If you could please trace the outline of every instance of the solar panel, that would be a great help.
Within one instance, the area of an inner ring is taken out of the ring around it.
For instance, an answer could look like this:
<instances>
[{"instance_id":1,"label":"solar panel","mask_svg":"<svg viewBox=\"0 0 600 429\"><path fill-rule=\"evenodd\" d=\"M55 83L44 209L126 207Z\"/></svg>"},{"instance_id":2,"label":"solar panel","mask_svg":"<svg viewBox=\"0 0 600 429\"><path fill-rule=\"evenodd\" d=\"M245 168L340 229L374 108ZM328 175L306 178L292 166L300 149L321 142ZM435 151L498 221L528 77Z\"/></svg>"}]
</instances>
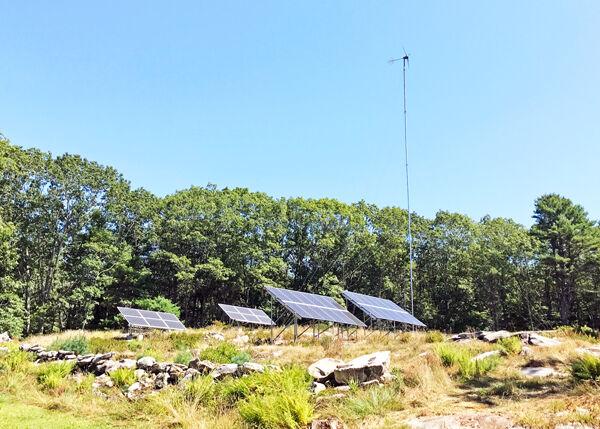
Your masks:
<instances>
[{"instance_id":1,"label":"solar panel","mask_svg":"<svg viewBox=\"0 0 600 429\"><path fill-rule=\"evenodd\" d=\"M267 292L297 317L303 319L307 319L327 321L336 323L366 327L366 325L331 297L295 291L273 287L266 287Z\"/></svg>"},{"instance_id":2,"label":"solar panel","mask_svg":"<svg viewBox=\"0 0 600 429\"><path fill-rule=\"evenodd\" d=\"M117 307L122 316L127 320L129 326L155 329L178 330L185 330L185 327L176 316L170 313L137 309L125 307Z\"/></svg>"},{"instance_id":3,"label":"solar panel","mask_svg":"<svg viewBox=\"0 0 600 429\"><path fill-rule=\"evenodd\" d=\"M373 319L378 319L394 321L424 327L427 326L417 319L408 312L393 302L387 299L375 297L354 292L346 291L342 292L342 294L345 298Z\"/></svg>"},{"instance_id":4,"label":"solar panel","mask_svg":"<svg viewBox=\"0 0 600 429\"><path fill-rule=\"evenodd\" d=\"M271 319L264 311L260 309L243 307L231 305L223 304L218 304L221 309L225 312L230 319L246 323L250 323L264 325L275 325Z\"/></svg>"}]
</instances>

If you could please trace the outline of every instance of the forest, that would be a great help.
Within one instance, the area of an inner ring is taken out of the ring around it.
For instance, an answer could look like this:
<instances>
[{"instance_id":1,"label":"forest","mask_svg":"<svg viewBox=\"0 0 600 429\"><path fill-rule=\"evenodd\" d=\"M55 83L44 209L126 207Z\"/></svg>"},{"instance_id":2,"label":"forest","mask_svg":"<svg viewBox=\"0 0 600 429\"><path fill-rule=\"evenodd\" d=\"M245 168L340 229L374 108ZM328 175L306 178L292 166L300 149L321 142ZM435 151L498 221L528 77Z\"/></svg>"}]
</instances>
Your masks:
<instances>
[{"instance_id":1,"label":"forest","mask_svg":"<svg viewBox=\"0 0 600 429\"><path fill-rule=\"evenodd\" d=\"M409 310L407 212L399 207L380 207L361 201L350 205L333 199L279 198L241 188L191 187L160 198L143 189L134 189L116 169L70 154L55 156L36 149L22 149L0 135L0 330L19 336L73 329L102 329L122 326L115 306L126 305L179 312L187 326L198 327L222 318L217 302L269 309L263 286L271 285L338 297L344 289L390 298ZM450 332L468 329L540 329L569 324L600 328L600 224L590 218L583 207L562 196L548 193L532 202L533 225L528 229L510 219L487 216L477 221L461 214L439 211L432 220L413 214L413 232L415 283L415 315L430 327Z\"/></svg>"}]
</instances>

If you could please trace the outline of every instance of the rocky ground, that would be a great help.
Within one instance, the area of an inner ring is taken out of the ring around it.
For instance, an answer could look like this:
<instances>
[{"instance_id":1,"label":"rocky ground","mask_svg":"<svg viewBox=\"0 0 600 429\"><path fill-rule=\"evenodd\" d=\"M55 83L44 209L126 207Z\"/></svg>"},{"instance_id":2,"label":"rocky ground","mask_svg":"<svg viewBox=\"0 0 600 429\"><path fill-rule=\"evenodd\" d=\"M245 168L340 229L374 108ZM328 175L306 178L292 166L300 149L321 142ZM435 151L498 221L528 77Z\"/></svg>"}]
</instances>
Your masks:
<instances>
[{"instance_id":1,"label":"rocky ground","mask_svg":"<svg viewBox=\"0 0 600 429\"><path fill-rule=\"evenodd\" d=\"M154 333L141 337L125 337L115 332L85 333L83 342L91 349L85 353L64 349L55 350L61 342L81 333L34 337L18 342L0 333L0 429L2 425L2 403L39 407L53 414L61 412L97 425L80 427L225 427L400 428L507 428L530 427L567 429L600 427L600 389L598 381L574 379L571 364L582 356L600 357L600 345L597 339L568 330L549 332L471 332L448 336L437 333L370 334L351 341L342 341L332 336L315 339L307 337L295 344L287 339L277 346L267 343L265 332L216 327L179 334ZM298 404L289 404L292 399L286 392L287 377L295 371L306 374L306 381L292 388L302 390ZM224 345L242 354L231 359L237 362L212 361L202 358ZM49 386L47 371L52 366L68 368L62 379ZM279 403L271 409L253 410L252 400ZM282 386L280 395L277 384L269 391L261 392L260 383L268 384L273 376ZM271 417L268 413L285 415L280 403L291 409L290 419ZM104 407L111 410L102 418L88 414ZM27 363L15 363L21 356L27 356ZM76 400L87 401L87 405L75 405ZM22 391L26 385L31 389L27 396Z\"/></svg>"}]
</instances>

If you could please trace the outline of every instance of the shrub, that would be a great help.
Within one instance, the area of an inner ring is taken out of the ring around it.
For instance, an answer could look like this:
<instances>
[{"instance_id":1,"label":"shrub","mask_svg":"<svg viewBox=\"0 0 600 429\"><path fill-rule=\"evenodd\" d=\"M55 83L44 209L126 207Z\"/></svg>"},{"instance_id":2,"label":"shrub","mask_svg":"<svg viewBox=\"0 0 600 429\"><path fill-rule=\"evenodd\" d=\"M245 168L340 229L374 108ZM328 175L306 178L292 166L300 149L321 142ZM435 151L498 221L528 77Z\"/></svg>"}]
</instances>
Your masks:
<instances>
[{"instance_id":1,"label":"shrub","mask_svg":"<svg viewBox=\"0 0 600 429\"><path fill-rule=\"evenodd\" d=\"M445 341L445 337L443 333L439 331L435 330L431 331L428 331L425 336L425 342L428 343L437 343Z\"/></svg>"},{"instance_id":2,"label":"shrub","mask_svg":"<svg viewBox=\"0 0 600 429\"><path fill-rule=\"evenodd\" d=\"M435 349L435 351L444 366L449 367L454 365L462 361L469 360L471 356L467 349L450 344L439 344Z\"/></svg>"},{"instance_id":3,"label":"shrub","mask_svg":"<svg viewBox=\"0 0 600 429\"><path fill-rule=\"evenodd\" d=\"M77 354L85 354L89 352L90 348L89 342L86 337L82 335L78 335L64 339L58 339L53 342L49 347L50 350L62 350L71 351Z\"/></svg>"},{"instance_id":4,"label":"shrub","mask_svg":"<svg viewBox=\"0 0 600 429\"><path fill-rule=\"evenodd\" d=\"M204 350L200 354L200 359L218 363L234 363L241 364L250 361L250 356L248 353L241 351L233 344L225 342L222 342L215 347L210 347Z\"/></svg>"},{"instance_id":5,"label":"shrub","mask_svg":"<svg viewBox=\"0 0 600 429\"><path fill-rule=\"evenodd\" d=\"M14 293L5 292L0 294L0 332L6 331L13 337L18 337L23 334L25 315L23 300L18 295Z\"/></svg>"},{"instance_id":6,"label":"shrub","mask_svg":"<svg viewBox=\"0 0 600 429\"><path fill-rule=\"evenodd\" d=\"M238 407L240 415L245 421L251 425L267 429L276 429L283 428L296 429L306 427L312 419L314 408L310 400L310 395L307 390L303 391L273 393L265 396L257 395L252 395L245 400L241 401Z\"/></svg>"},{"instance_id":7,"label":"shrub","mask_svg":"<svg viewBox=\"0 0 600 429\"><path fill-rule=\"evenodd\" d=\"M175 363L187 365L193 358L192 354L189 350L185 350L178 353L175 358Z\"/></svg>"},{"instance_id":8,"label":"shrub","mask_svg":"<svg viewBox=\"0 0 600 429\"><path fill-rule=\"evenodd\" d=\"M514 355L519 354L522 350L523 345L519 337L514 336L512 337L502 338L498 340L497 344L499 345L502 351L509 355Z\"/></svg>"},{"instance_id":9,"label":"shrub","mask_svg":"<svg viewBox=\"0 0 600 429\"><path fill-rule=\"evenodd\" d=\"M110 373L109 375L111 379L118 388L124 389L135 383L136 379L135 374L133 369L129 368L118 368Z\"/></svg>"},{"instance_id":10,"label":"shrub","mask_svg":"<svg viewBox=\"0 0 600 429\"><path fill-rule=\"evenodd\" d=\"M206 405L214 397L215 385L211 376L200 376L193 380L183 384L182 389L183 396L186 401L195 404L201 404Z\"/></svg>"},{"instance_id":11,"label":"shrub","mask_svg":"<svg viewBox=\"0 0 600 429\"><path fill-rule=\"evenodd\" d=\"M154 311L158 311L175 314L178 318L180 315L180 308L170 300L162 296L157 296L153 298L144 298L138 299L133 302L134 307L146 310Z\"/></svg>"},{"instance_id":12,"label":"shrub","mask_svg":"<svg viewBox=\"0 0 600 429\"><path fill-rule=\"evenodd\" d=\"M74 363L63 361L57 361L44 364L39 367L37 373L37 380L44 389L56 389L62 385L66 377L70 374L74 367Z\"/></svg>"},{"instance_id":13,"label":"shrub","mask_svg":"<svg viewBox=\"0 0 600 429\"><path fill-rule=\"evenodd\" d=\"M589 354L587 354L574 360L571 364L571 373L573 377L577 380L591 380L600 381L600 358Z\"/></svg>"},{"instance_id":14,"label":"shrub","mask_svg":"<svg viewBox=\"0 0 600 429\"><path fill-rule=\"evenodd\" d=\"M4 355L0 355L0 372L26 372L31 365L31 363L33 360L33 354L17 350L15 350Z\"/></svg>"}]
</instances>

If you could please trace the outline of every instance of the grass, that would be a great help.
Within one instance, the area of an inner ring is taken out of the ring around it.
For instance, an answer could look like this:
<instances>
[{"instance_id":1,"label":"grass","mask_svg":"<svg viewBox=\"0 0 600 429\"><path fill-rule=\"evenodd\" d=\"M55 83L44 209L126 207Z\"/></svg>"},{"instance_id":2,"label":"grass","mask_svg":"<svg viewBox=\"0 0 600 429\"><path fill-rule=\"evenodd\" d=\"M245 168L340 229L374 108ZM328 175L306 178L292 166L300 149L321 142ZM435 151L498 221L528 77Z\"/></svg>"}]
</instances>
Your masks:
<instances>
[{"instance_id":1,"label":"grass","mask_svg":"<svg viewBox=\"0 0 600 429\"><path fill-rule=\"evenodd\" d=\"M192 381L169 387L132 401L125 397L122 390L134 381L131 371L125 371L113 388L102 388L103 397L95 395L91 388L94 378L56 369L48 370L46 364L33 364L30 354L16 351L17 343L8 343L10 352L0 354L0 398L6 398L0 405L0 427L41 427L37 415L44 416L44 428L64 427L169 428L305 428L313 418L339 417L349 429L402 427L406 421L417 416L441 415L485 412L506 416L516 424L539 429L552 428L561 423L579 422L591 425L600 420L600 384L596 381L574 383L573 378L531 379L520 376L520 368L534 361L566 373L578 357L575 350L595 343L580 334L566 335L556 332L563 344L553 347L531 347L533 356L518 355L512 344L492 345L477 341L460 344L441 341L440 334L428 332L406 332L396 336L376 332L347 341L325 336L318 340L305 335L295 344L272 345L262 341L264 331L216 326L173 334L158 332L147 333L142 340L121 340L122 333L114 331L90 332L75 331L29 338L24 341L47 347L55 341L81 336L87 340L91 352L117 351L117 358L150 355L164 361L184 361L190 355L227 363L241 356L263 364L274 363L284 368L280 373L272 371L214 382L210 377L199 377ZM340 393L329 389L316 396L309 392L311 381L306 372L308 365L327 355L347 361L361 355L381 350L390 350L392 371L398 379L381 387L362 388L355 386L340 399L330 399L331 394ZM502 347L504 356L494 362L470 363L472 356ZM248 348L235 346L231 342L237 335L250 335L252 345ZM16 403L23 410L18 421L8 414ZM210 332L220 332L227 339L220 343L206 336ZM589 409L589 415L579 414L578 409Z\"/></svg>"},{"instance_id":2,"label":"grass","mask_svg":"<svg viewBox=\"0 0 600 429\"><path fill-rule=\"evenodd\" d=\"M118 368L110 373L109 375L115 386L121 389L126 389L131 385L136 382L135 374L133 369L129 368Z\"/></svg>"},{"instance_id":3,"label":"grass","mask_svg":"<svg viewBox=\"0 0 600 429\"><path fill-rule=\"evenodd\" d=\"M187 365L193 358L193 354L188 350L183 350L177 354L174 360L175 363Z\"/></svg>"},{"instance_id":4,"label":"grass","mask_svg":"<svg viewBox=\"0 0 600 429\"><path fill-rule=\"evenodd\" d=\"M589 354L584 355L584 356L574 359L571 365L571 373L573 377L577 380L582 381L592 380L593 381L600 381L600 358Z\"/></svg>"},{"instance_id":5,"label":"grass","mask_svg":"<svg viewBox=\"0 0 600 429\"><path fill-rule=\"evenodd\" d=\"M71 351L78 355L82 355L90 352L90 347L89 340L85 336L80 334L76 336L65 338L60 339L56 339L48 348L51 350L60 350Z\"/></svg>"},{"instance_id":6,"label":"grass","mask_svg":"<svg viewBox=\"0 0 600 429\"><path fill-rule=\"evenodd\" d=\"M250 355L246 352L241 351L233 344L226 342L221 342L215 347L211 347L207 348L200 353L200 358L203 360L207 360L216 363L233 363L242 364L251 360Z\"/></svg>"},{"instance_id":7,"label":"grass","mask_svg":"<svg viewBox=\"0 0 600 429\"><path fill-rule=\"evenodd\" d=\"M519 337L514 336L512 337L502 338L498 340L496 344L497 344L504 353L508 355L518 355L523 350L523 345Z\"/></svg>"},{"instance_id":8,"label":"grass","mask_svg":"<svg viewBox=\"0 0 600 429\"><path fill-rule=\"evenodd\" d=\"M50 390L55 390L65 386L67 377L72 371L75 363L62 361L57 361L55 362L51 362L40 365L37 369L37 380L43 389Z\"/></svg>"}]
</instances>

